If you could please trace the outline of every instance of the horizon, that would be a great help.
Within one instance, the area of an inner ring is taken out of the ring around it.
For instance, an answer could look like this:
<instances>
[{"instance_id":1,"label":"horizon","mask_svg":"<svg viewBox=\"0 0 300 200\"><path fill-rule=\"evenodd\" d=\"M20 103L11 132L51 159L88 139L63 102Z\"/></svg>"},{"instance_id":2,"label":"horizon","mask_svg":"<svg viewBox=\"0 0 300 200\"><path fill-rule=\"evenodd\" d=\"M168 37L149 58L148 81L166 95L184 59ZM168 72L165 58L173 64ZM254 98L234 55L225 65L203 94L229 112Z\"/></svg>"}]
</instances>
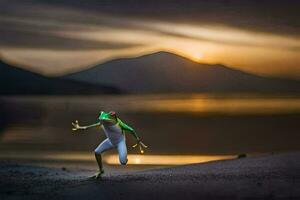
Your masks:
<instances>
[{"instance_id":1,"label":"horizon","mask_svg":"<svg viewBox=\"0 0 300 200\"><path fill-rule=\"evenodd\" d=\"M24 70L29 72L38 74L46 77L55 78L61 77L78 73L95 68L102 66L100 65L105 65L115 61L124 60L132 60L149 56L151 56L164 53L184 59L188 62L192 62L196 64L203 65L211 67L216 66L221 66L227 69L231 70L235 70L248 74L261 77L268 78L284 79L289 80L300 81L300 77L299 79L294 77L283 77L274 75L270 75L258 73L256 73L249 71L241 69L235 66L229 66L225 65L222 63L207 63L199 61L197 61L188 57L187 56L178 54L171 52L160 50L162 51L151 52L147 54L144 54L132 56L127 56L109 59L102 62L95 63L87 66L83 66L79 69L74 71L72 70L62 74L55 74L55 75L44 73L41 71L33 69L29 66L23 65L19 63L15 62L11 62L10 60L6 60L5 58L0 57L0 61L9 65L12 67Z\"/></svg>"},{"instance_id":2,"label":"horizon","mask_svg":"<svg viewBox=\"0 0 300 200\"><path fill-rule=\"evenodd\" d=\"M299 51L300 47L299 28L296 23L299 19L296 10L297 2L290 1L282 2L274 2L267 0L258 3L250 1L237 2L231 1L218 1L208 2L191 0L182 7L174 3L167 1L157 4L146 1L144 3L130 2L135 8L128 7L128 2L115 0L111 2L105 2L90 1L83 4L78 1L36 1L32 0L26 3L16 0L8 4L5 0L0 0L0 6L0 34L4 37L0 44L0 55L3 60L15 64L24 69L49 76L57 76L83 70L115 59L137 57L161 51L166 51L186 58L195 62L206 64L221 64L231 68L262 76L296 79L300 80L300 62ZM213 16L209 11L215 11ZM239 12L242 8L244 13Z\"/></svg>"}]
</instances>

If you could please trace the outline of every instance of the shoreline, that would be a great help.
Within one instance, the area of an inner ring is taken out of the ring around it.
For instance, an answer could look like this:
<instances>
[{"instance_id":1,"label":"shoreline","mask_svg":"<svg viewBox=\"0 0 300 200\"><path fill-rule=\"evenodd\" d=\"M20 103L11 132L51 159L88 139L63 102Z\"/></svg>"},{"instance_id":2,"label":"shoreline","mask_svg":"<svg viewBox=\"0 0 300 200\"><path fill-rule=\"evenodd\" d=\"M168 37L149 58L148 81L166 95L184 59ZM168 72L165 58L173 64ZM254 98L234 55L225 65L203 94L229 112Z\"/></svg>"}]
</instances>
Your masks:
<instances>
[{"instance_id":1,"label":"shoreline","mask_svg":"<svg viewBox=\"0 0 300 200\"><path fill-rule=\"evenodd\" d=\"M125 166L122 171L106 173L101 180L90 180L86 178L93 173L93 167L89 168L83 168L80 163L69 165L72 167L42 167L25 164L23 161L16 163L13 161L0 161L0 198L3 199L73 199L94 199L102 197L101 199L200 199L249 199L286 199L284 198L296 199L300 198L300 152L290 152L271 155L266 155L237 159L218 161L214 161L198 164L194 164L158 169L151 169L140 171L131 170L127 171Z\"/></svg>"}]
</instances>

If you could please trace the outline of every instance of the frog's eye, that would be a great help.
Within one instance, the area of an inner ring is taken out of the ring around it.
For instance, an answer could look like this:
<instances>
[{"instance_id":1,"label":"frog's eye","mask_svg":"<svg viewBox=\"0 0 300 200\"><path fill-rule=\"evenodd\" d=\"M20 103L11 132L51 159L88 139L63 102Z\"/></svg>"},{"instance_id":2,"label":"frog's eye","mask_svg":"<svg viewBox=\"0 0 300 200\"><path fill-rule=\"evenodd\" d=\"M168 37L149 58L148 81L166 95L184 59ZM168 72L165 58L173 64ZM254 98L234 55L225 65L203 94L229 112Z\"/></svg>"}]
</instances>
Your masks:
<instances>
[{"instance_id":1,"label":"frog's eye","mask_svg":"<svg viewBox=\"0 0 300 200\"><path fill-rule=\"evenodd\" d=\"M116 116L116 112L112 111L108 113L112 116Z\"/></svg>"}]
</instances>

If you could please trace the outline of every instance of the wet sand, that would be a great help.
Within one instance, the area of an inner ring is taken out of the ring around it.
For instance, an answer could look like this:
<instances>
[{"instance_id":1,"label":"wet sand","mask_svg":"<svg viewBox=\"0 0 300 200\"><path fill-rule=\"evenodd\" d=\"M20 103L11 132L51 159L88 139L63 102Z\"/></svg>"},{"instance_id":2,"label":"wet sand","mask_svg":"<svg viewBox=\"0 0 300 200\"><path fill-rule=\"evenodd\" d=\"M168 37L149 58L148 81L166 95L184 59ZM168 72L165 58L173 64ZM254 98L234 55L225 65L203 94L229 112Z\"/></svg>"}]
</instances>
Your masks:
<instances>
[{"instance_id":1,"label":"wet sand","mask_svg":"<svg viewBox=\"0 0 300 200\"><path fill-rule=\"evenodd\" d=\"M114 199L300 199L300 152L293 153L286 153L264 156L260 156L222 161L216 161L205 163L166 168L141 171L123 171L105 174L101 180L90 180L85 178L93 173L92 168L83 168L80 164L74 165L68 165L66 168L49 166L40 167L33 165L23 164L22 162L4 161L0 161L0 199Z\"/></svg>"}]
</instances>

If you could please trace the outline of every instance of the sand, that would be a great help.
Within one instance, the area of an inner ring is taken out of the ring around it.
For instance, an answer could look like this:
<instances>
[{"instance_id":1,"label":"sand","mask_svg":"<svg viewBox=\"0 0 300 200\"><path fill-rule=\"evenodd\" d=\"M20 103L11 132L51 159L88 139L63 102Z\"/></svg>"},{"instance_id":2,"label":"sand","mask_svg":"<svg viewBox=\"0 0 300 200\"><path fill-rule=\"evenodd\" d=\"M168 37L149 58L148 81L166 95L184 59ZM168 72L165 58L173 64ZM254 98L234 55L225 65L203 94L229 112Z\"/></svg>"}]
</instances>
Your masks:
<instances>
[{"instance_id":1,"label":"sand","mask_svg":"<svg viewBox=\"0 0 300 200\"><path fill-rule=\"evenodd\" d=\"M92 174L92 170L82 169L78 165L74 168L39 167L32 165L26 165L21 162L15 163L11 161L0 161L0 199L100 199L209 199L300 199L300 152L294 152L292 153L284 153L265 156L260 156L222 161L216 161L207 163L197 164L135 172L122 172L105 174L101 180L90 180L86 177Z\"/></svg>"}]
</instances>

